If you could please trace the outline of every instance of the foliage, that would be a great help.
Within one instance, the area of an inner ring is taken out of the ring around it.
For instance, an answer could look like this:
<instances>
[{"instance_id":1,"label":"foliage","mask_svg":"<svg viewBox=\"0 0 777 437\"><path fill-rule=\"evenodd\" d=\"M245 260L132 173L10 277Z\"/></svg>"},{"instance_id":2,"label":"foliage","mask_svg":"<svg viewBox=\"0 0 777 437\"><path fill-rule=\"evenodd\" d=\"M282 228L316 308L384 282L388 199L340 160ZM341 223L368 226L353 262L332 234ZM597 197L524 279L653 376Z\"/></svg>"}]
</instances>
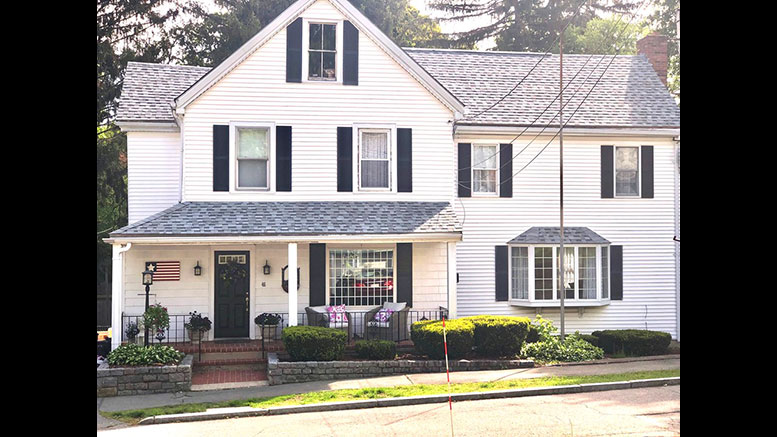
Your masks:
<instances>
[{"instance_id":1,"label":"foliage","mask_svg":"<svg viewBox=\"0 0 777 437\"><path fill-rule=\"evenodd\" d=\"M236 260L229 260L222 268L219 274L219 279L224 282L226 286L229 286L232 282L236 282L240 280L245 279L247 275L247 271L244 265L239 264Z\"/></svg>"},{"instance_id":2,"label":"foliage","mask_svg":"<svg viewBox=\"0 0 777 437\"><path fill-rule=\"evenodd\" d=\"M358 356L362 358L377 360L393 360L396 355L396 345L393 341L381 340L364 340L355 342L355 349Z\"/></svg>"},{"instance_id":3,"label":"foliage","mask_svg":"<svg viewBox=\"0 0 777 437\"><path fill-rule=\"evenodd\" d=\"M531 343L524 344L521 350L521 356L545 362L555 361L570 362L584 361L604 358L604 352L600 349L582 338L578 331L574 334L566 336L562 343L560 337L553 335L557 330L551 321L544 319L538 314L533 322L533 326L535 326L539 341Z\"/></svg>"},{"instance_id":4,"label":"foliage","mask_svg":"<svg viewBox=\"0 0 777 437\"><path fill-rule=\"evenodd\" d=\"M579 337L586 341L594 346L600 347L599 346L599 344L598 337L588 334L579 334Z\"/></svg>"},{"instance_id":5,"label":"foliage","mask_svg":"<svg viewBox=\"0 0 777 437\"><path fill-rule=\"evenodd\" d=\"M277 325L282 319L281 314L269 313L263 313L254 318L254 322L258 325Z\"/></svg>"},{"instance_id":6,"label":"foliage","mask_svg":"<svg viewBox=\"0 0 777 437\"><path fill-rule=\"evenodd\" d=\"M162 307L160 303L157 303L150 306L144 313L143 318L143 326L147 327L153 331L163 330L169 327L169 315L166 307Z\"/></svg>"},{"instance_id":7,"label":"foliage","mask_svg":"<svg viewBox=\"0 0 777 437\"><path fill-rule=\"evenodd\" d=\"M444 354L443 329L443 322L435 320L429 320L416 322L411 325L411 340L413 341L415 349L421 354L427 355L433 359L442 359L446 356ZM466 356L471 353L474 345L474 332L475 326L473 322L463 319L445 320L445 326L447 341L447 349L449 358L461 358Z\"/></svg>"},{"instance_id":8,"label":"foliage","mask_svg":"<svg viewBox=\"0 0 777 437\"><path fill-rule=\"evenodd\" d=\"M197 313L197 310L189 313L190 317L188 322L184 323L184 326L186 329L200 331L208 331L212 328L212 323L207 317L203 317L201 313Z\"/></svg>"},{"instance_id":9,"label":"foliage","mask_svg":"<svg viewBox=\"0 0 777 437\"><path fill-rule=\"evenodd\" d=\"M677 12L680 8L680 0L652 0L656 10L650 18L653 28L659 33L668 37L668 52L669 60L667 80L669 90L675 96L679 106L680 92L680 47L677 29Z\"/></svg>"},{"instance_id":10,"label":"foliage","mask_svg":"<svg viewBox=\"0 0 777 437\"><path fill-rule=\"evenodd\" d=\"M282 332L282 340L285 348L291 357L293 361L329 361L338 359L344 351L347 340L347 333L339 329L310 326L293 326L285 328Z\"/></svg>"},{"instance_id":11,"label":"foliage","mask_svg":"<svg viewBox=\"0 0 777 437\"><path fill-rule=\"evenodd\" d=\"M135 344L123 344L109 353L107 359L108 363L112 366L131 366L154 365L176 364L186 355L169 346L154 345L145 347Z\"/></svg>"},{"instance_id":12,"label":"foliage","mask_svg":"<svg viewBox=\"0 0 777 437\"><path fill-rule=\"evenodd\" d=\"M671 335L665 332L644 330L628 329L623 330L613 330L595 331L591 334L598 339L598 344L607 354L616 355L637 356L658 355L666 353L671 340Z\"/></svg>"},{"instance_id":13,"label":"foliage","mask_svg":"<svg viewBox=\"0 0 777 437\"><path fill-rule=\"evenodd\" d=\"M527 336L530 323L529 319L525 317L480 315L461 318L470 321L475 325L473 338L474 342L475 350L479 355L488 356L513 356L519 352Z\"/></svg>"},{"instance_id":14,"label":"foliage","mask_svg":"<svg viewBox=\"0 0 777 437\"><path fill-rule=\"evenodd\" d=\"M138 325L139 324L134 321L130 321L124 331L127 337L131 340L135 338L139 333L140 329Z\"/></svg>"},{"instance_id":15,"label":"foliage","mask_svg":"<svg viewBox=\"0 0 777 437\"><path fill-rule=\"evenodd\" d=\"M602 54L610 55L621 54L637 54L636 41L650 33L649 27L643 23L629 23L630 17L624 15L620 21L618 17L604 18L594 18L580 26L570 26L564 33L564 53ZM553 51L558 53L558 48Z\"/></svg>"}]
</instances>

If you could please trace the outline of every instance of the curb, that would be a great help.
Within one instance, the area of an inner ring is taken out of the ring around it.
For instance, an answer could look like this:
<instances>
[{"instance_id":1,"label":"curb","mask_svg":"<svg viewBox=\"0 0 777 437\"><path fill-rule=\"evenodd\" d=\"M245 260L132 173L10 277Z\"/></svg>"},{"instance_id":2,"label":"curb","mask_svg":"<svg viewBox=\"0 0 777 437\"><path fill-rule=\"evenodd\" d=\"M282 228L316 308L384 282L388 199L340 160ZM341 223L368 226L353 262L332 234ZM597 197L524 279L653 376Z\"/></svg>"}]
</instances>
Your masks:
<instances>
[{"instance_id":1,"label":"curb","mask_svg":"<svg viewBox=\"0 0 777 437\"><path fill-rule=\"evenodd\" d=\"M448 401L448 393L447 394L430 395L338 402L265 408L240 407L226 408L216 408L202 412L153 416L142 419L139 423L141 425L210 420L231 418L289 414L312 412L321 412L382 407L443 403ZM459 393L450 395L453 401L465 401L534 396L591 392L625 389L676 385L680 385L680 377L651 379L572 385L501 390L484 392Z\"/></svg>"}]
</instances>

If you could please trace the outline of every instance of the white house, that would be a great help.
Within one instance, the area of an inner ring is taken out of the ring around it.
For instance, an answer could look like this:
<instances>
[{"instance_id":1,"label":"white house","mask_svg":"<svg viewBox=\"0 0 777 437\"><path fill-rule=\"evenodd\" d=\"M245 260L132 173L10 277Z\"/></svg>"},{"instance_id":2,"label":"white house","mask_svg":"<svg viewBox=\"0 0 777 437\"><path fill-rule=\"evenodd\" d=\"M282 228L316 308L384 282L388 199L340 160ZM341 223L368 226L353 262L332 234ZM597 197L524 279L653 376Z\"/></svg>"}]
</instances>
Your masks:
<instances>
[{"instance_id":1,"label":"white house","mask_svg":"<svg viewBox=\"0 0 777 437\"><path fill-rule=\"evenodd\" d=\"M365 311L387 302L403 302L418 314L461 316L479 314L542 315L557 320L559 312L555 278L559 212L558 82L558 57L537 54L399 48L346 0L298 0L219 66L208 68L129 62L116 121L128 137L129 225L111 233L106 242L113 244L113 331L118 331L124 317L142 314L145 296L140 274L149 265L158 267L150 301L162 303L172 315L199 311L215 322L208 338L258 338L254 317L264 312L283 313L288 325L305 323L305 307L345 304L351 311ZM646 57L573 55L564 57L565 96L564 187L567 330L589 331L610 328L644 328L666 331L679 338L679 260L675 257L679 202L678 152L679 110Z\"/></svg>"}]
</instances>

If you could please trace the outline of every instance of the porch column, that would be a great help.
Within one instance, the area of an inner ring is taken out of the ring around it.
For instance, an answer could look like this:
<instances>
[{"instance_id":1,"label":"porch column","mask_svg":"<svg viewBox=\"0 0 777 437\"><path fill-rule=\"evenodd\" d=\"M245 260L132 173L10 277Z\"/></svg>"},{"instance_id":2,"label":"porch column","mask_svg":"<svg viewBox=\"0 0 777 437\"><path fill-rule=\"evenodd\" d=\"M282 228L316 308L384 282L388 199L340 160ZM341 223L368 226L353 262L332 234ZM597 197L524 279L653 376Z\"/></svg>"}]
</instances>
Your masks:
<instances>
[{"instance_id":1,"label":"porch column","mask_svg":"<svg viewBox=\"0 0 777 437\"><path fill-rule=\"evenodd\" d=\"M297 243L289 243L288 246L288 296L289 302L288 306L289 316L289 326L295 326L298 324L297 311L298 296L297 289Z\"/></svg>"},{"instance_id":2,"label":"porch column","mask_svg":"<svg viewBox=\"0 0 777 437\"><path fill-rule=\"evenodd\" d=\"M447 242L447 260L448 282L448 302L449 318L453 319L457 317L457 288L456 249L456 242Z\"/></svg>"},{"instance_id":3,"label":"porch column","mask_svg":"<svg viewBox=\"0 0 777 437\"><path fill-rule=\"evenodd\" d=\"M111 345L111 350L117 347L121 344L122 332L123 284L123 258L122 254L130 249L132 243L128 243L123 249L120 244L112 244L112 297L111 304L112 308L111 325L112 330Z\"/></svg>"}]
</instances>

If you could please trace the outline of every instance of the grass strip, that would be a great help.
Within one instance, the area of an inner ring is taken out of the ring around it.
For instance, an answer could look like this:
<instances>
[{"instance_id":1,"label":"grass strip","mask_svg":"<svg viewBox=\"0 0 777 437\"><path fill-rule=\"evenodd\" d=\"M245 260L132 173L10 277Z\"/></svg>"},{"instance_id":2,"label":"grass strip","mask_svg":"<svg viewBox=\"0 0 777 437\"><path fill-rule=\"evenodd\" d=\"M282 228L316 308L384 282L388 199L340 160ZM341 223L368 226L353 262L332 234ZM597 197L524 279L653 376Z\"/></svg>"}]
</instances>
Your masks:
<instances>
[{"instance_id":1,"label":"grass strip","mask_svg":"<svg viewBox=\"0 0 777 437\"><path fill-rule=\"evenodd\" d=\"M270 407L387 398L442 394L448 393L447 384L420 384L403 386L353 389L330 390L270 397L228 401L199 403L112 412L99 412L105 417L133 424L146 417L161 415L202 412L212 408L241 407L266 408ZM631 380L676 377L680 376L680 369L645 371L614 374L546 377L506 380L491 382L465 383L451 384L451 392L456 393L483 392L498 390L581 384L626 381Z\"/></svg>"}]
</instances>

